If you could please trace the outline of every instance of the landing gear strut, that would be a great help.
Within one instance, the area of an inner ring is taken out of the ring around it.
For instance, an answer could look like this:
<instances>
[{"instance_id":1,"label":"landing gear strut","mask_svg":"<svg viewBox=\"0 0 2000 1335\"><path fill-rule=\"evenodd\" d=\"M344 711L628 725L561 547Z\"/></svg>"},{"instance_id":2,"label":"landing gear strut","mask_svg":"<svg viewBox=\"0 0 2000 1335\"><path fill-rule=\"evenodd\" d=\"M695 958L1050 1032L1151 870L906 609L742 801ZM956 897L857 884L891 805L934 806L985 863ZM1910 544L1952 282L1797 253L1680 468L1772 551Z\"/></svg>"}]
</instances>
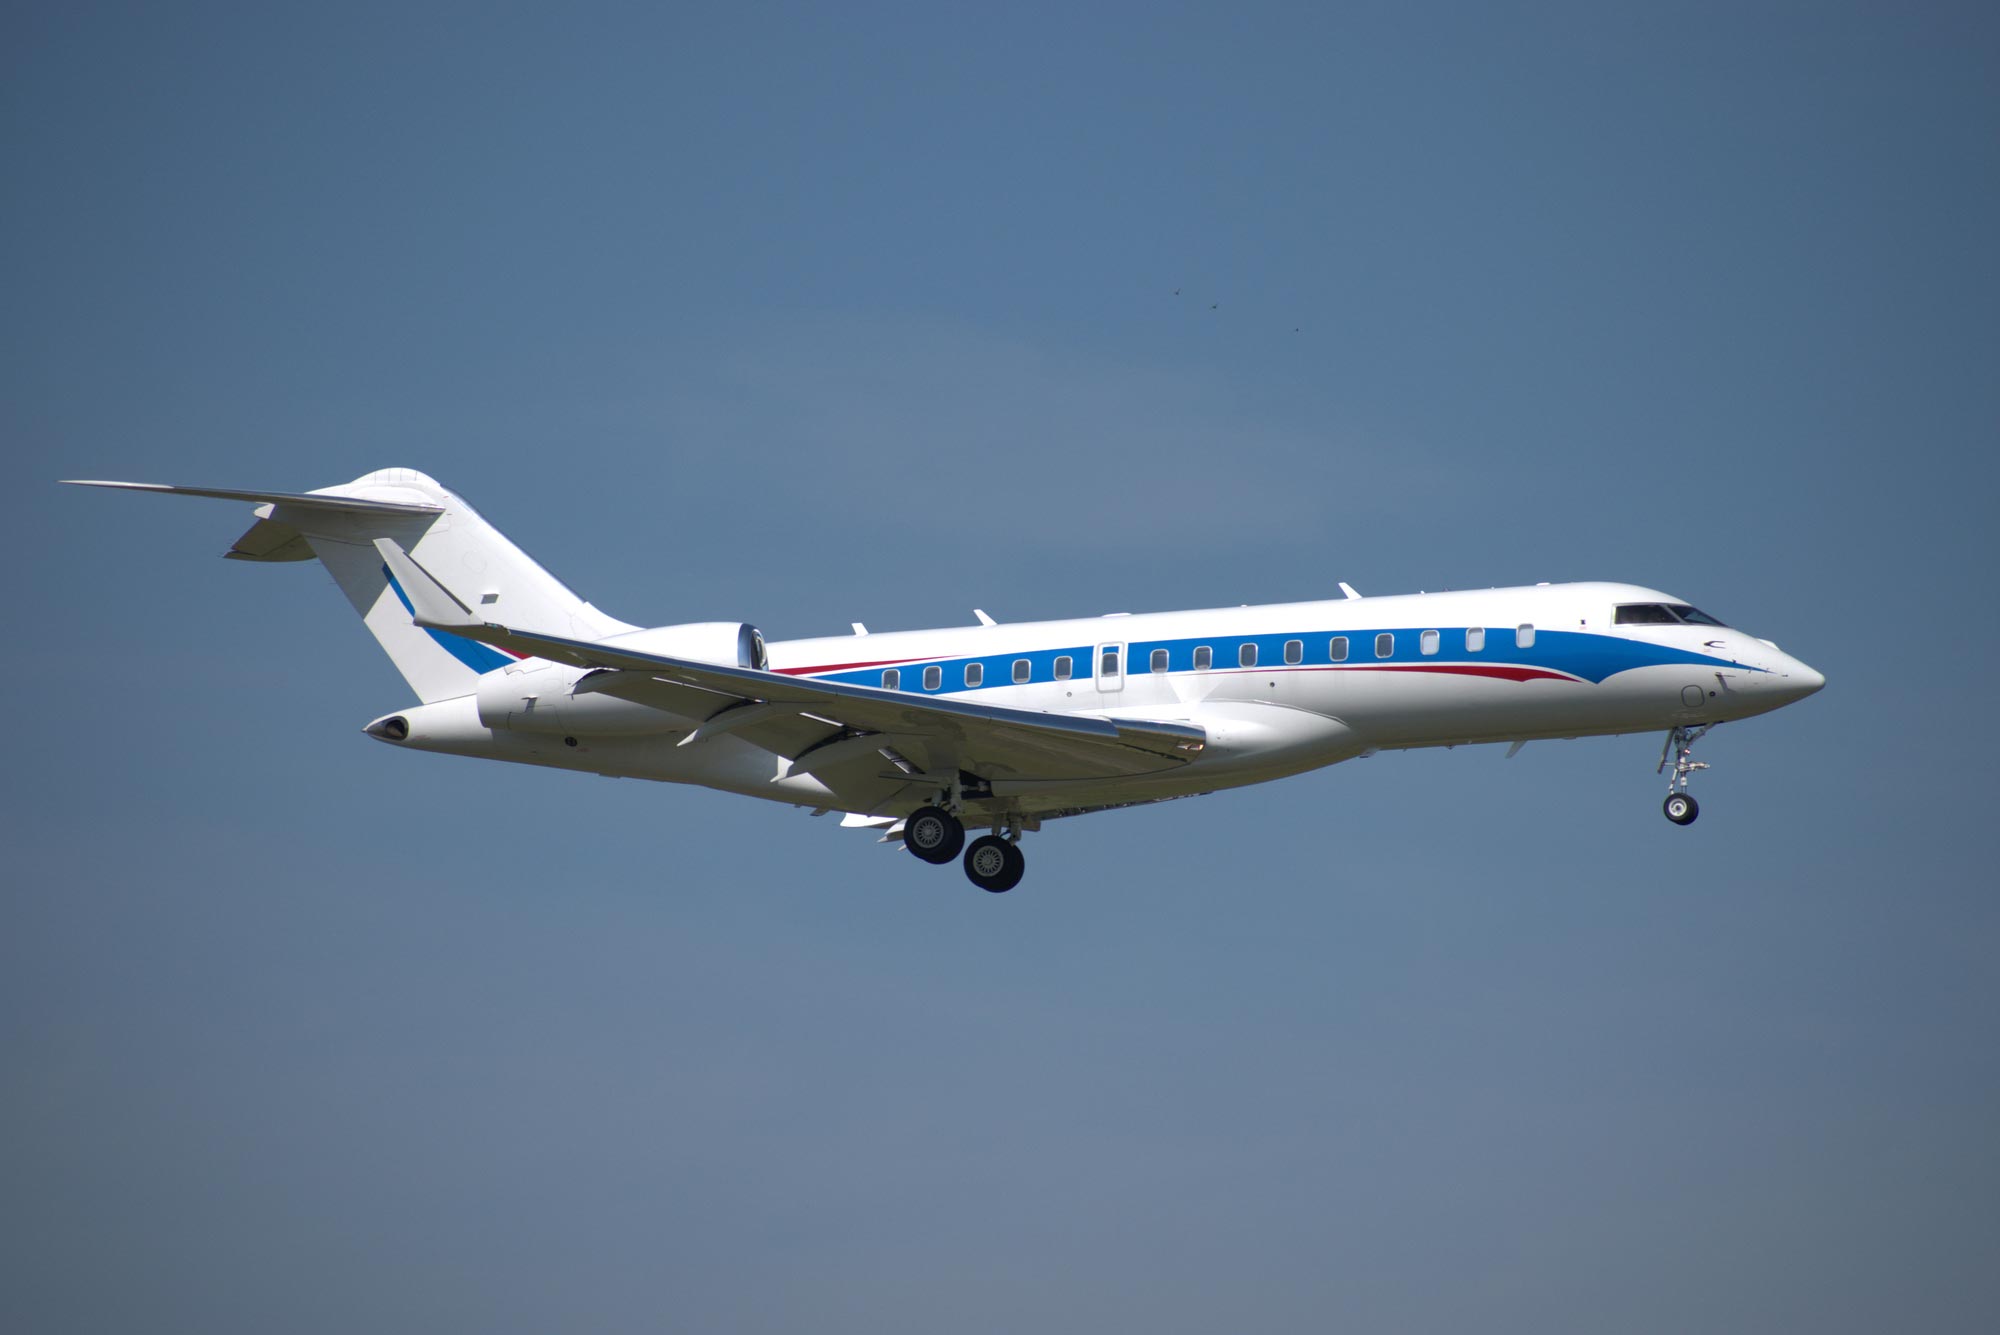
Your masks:
<instances>
[{"instance_id":1,"label":"landing gear strut","mask_svg":"<svg viewBox=\"0 0 2000 1335\"><path fill-rule=\"evenodd\" d=\"M1677 726L1669 731L1656 772L1665 772L1670 759L1674 765L1668 793L1663 803L1663 811L1669 821L1682 826L1693 824L1699 813L1699 805L1687 790L1690 774L1710 767L1707 763L1692 761L1692 746L1716 724L1709 723L1693 728Z\"/></svg>"}]
</instances>

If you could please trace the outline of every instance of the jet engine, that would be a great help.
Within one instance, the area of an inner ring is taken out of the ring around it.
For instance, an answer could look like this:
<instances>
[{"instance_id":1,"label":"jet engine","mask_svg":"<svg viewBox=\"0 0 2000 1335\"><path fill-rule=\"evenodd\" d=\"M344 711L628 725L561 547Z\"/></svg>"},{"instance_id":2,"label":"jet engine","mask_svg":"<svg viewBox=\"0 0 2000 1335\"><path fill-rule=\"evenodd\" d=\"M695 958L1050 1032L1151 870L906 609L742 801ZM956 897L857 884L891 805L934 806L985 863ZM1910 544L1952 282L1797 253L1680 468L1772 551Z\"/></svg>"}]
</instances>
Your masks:
<instances>
[{"instance_id":1,"label":"jet engine","mask_svg":"<svg viewBox=\"0 0 2000 1335\"><path fill-rule=\"evenodd\" d=\"M702 719L689 719L603 691L596 683L613 677L532 659L485 675L477 689L478 717L484 727L514 731L571 736L639 736L688 729ZM657 627L605 637L600 644L637 652L761 670L767 667L766 645L758 629L745 623L712 622Z\"/></svg>"},{"instance_id":2,"label":"jet engine","mask_svg":"<svg viewBox=\"0 0 2000 1335\"><path fill-rule=\"evenodd\" d=\"M756 627L744 623L710 622L657 627L607 637L600 642L606 646L660 655L761 670L767 667L765 641Z\"/></svg>"}]
</instances>

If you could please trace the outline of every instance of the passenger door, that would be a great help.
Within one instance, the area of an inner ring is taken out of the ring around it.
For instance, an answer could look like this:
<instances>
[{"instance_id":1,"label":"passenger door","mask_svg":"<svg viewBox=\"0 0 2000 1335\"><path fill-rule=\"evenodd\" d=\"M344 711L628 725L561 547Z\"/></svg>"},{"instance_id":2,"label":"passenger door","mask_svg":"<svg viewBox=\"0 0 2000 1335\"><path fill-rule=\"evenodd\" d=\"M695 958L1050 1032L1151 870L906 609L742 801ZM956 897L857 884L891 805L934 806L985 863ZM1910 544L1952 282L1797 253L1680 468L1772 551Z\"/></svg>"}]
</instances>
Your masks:
<instances>
[{"instance_id":1,"label":"passenger door","mask_svg":"<svg viewBox=\"0 0 2000 1335\"><path fill-rule=\"evenodd\" d=\"M1098 692L1107 694L1121 691L1124 683L1124 662L1126 645L1122 642L1099 644L1095 652L1096 680Z\"/></svg>"}]
</instances>

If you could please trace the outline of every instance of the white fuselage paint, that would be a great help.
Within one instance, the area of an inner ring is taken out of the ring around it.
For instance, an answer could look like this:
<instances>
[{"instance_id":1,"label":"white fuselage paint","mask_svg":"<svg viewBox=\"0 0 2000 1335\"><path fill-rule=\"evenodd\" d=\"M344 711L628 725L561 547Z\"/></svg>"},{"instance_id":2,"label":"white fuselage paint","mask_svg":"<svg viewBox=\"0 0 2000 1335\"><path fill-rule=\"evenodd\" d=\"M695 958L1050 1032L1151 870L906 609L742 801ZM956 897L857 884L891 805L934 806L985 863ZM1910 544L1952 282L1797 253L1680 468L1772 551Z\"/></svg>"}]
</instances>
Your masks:
<instances>
[{"instance_id":1,"label":"white fuselage paint","mask_svg":"<svg viewBox=\"0 0 2000 1335\"><path fill-rule=\"evenodd\" d=\"M771 669L876 686L893 666L902 690L1045 712L1193 723L1207 730L1208 746L1190 763L1132 777L1083 781L993 776L984 811L1024 816L1186 795L1269 780L1379 750L1650 731L1751 717L1802 698L1824 684L1820 673L1740 629L1701 625L1614 625L1617 604L1680 604L1662 592L1621 584L1585 583L924 630L770 643ZM818 775L787 776L783 759L729 734L678 746L698 722L575 690L580 671L530 662L483 679L479 693L404 710L414 748L715 788L800 805L896 817L932 797L892 783L833 789ZM494 726L500 697L536 695L513 726ZM1054 680L1047 661L1056 651L1072 654L1070 678ZM1168 671L1151 671L1149 644L1170 644ZM1119 672L1099 676L1102 647L1120 647ZM1019 657L1034 665L1034 680L1014 685L1009 665ZM984 666L983 684L966 690L963 665L974 658ZM1194 641L1211 647L1212 666L1196 670L1189 647ZM1256 666L1241 666L1239 646L1261 636ZM1276 636L1300 641L1299 663L1287 663ZM1378 659L1374 636L1395 635L1392 657ZM1347 635L1348 658L1332 662L1329 640ZM1466 629L1484 628L1485 647L1468 651ZM940 668L940 687L922 689L927 666ZM1534 644L1516 644L1521 626L1534 627Z\"/></svg>"}]
</instances>

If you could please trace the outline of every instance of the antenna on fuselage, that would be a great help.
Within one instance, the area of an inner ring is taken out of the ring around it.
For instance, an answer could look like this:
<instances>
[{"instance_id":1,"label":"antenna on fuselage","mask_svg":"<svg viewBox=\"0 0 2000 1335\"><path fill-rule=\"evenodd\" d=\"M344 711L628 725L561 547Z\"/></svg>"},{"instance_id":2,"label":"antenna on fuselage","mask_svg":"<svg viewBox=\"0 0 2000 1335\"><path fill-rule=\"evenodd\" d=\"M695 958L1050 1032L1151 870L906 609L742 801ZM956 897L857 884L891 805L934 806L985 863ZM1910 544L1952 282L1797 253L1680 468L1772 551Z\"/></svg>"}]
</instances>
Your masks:
<instances>
[{"instance_id":1,"label":"antenna on fuselage","mask_svg":"<svg viewBox=\"0 0 2000 1335\"><path fill-rule=\"evenodd\" d=\"M1352 586L1343 581L1337 584L1347 600L1354 600L1362 598L1363 595L1359 594Z\"/></svg>"}]
</instances>

